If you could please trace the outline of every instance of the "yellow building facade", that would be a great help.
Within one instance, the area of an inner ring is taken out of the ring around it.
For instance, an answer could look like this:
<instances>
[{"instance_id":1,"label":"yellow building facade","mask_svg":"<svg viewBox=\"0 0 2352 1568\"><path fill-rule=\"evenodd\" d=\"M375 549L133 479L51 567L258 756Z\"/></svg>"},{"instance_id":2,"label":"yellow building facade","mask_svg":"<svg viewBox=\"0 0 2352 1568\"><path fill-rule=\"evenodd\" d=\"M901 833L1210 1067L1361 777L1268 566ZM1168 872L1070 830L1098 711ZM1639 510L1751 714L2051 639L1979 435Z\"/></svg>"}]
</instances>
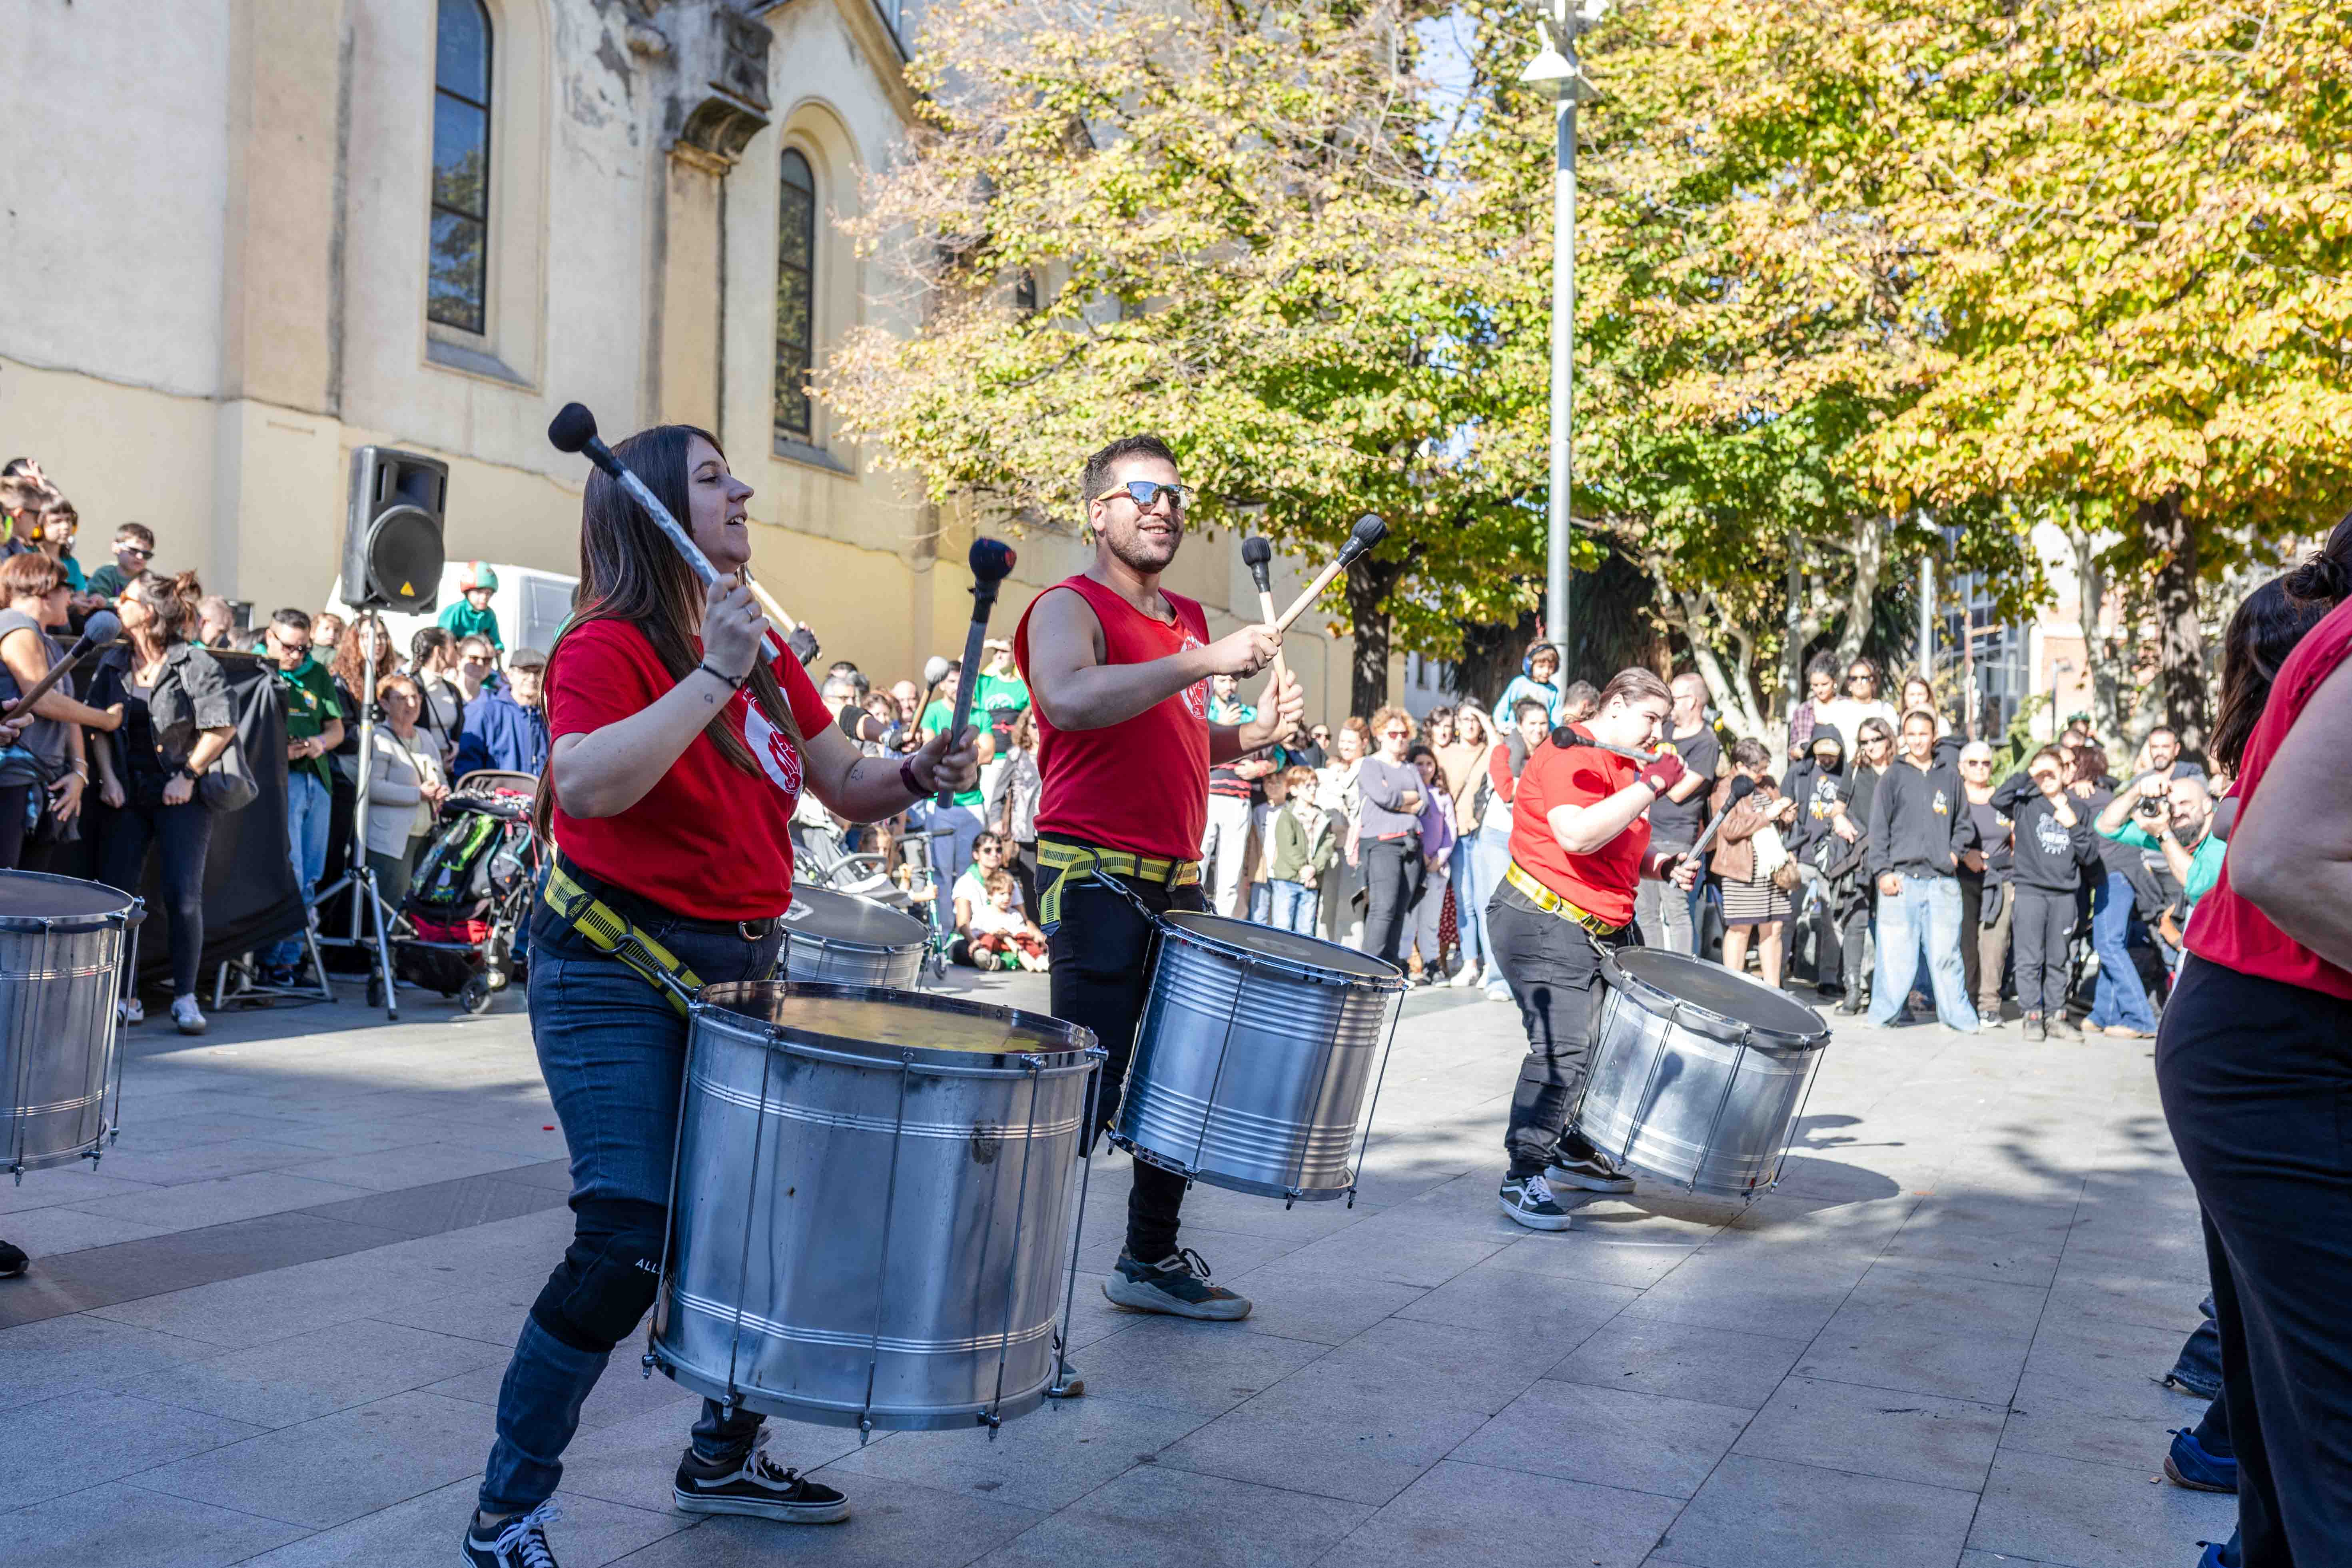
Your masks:
<instances>
[{"instance_id":1,"label":"yellow building facade","mask_svg":"<svg viewBox=\"0 0 2352 1568\"><path fill-rule=\"evenodd\" d=\"M857 210L860 175L899 154L913 106L903 73L920 0L15 0L21 24L0 59L9 111L0 167L0 456L34 456L80 510L84 565L102 565L115 525L137 520L157 531L159 569L196 568L209 589L255 605L320 606L340 564L350 452L371 442L426 452L450 464L446 553L574 572L583 463L548 446L545 426L566 401L587 403L609 438L665 420L709 426L754 487L755 572L824 645L886 684L960 647L969 615L966 529L793 394L798 374L856 323L890 319L835 220ZM1190 539L1168 585L1203 601L1219 633L1256 614L1234 536ZM1292 629L1288 654L1318 717L1345 712L1349 648L1311 616ZM1035 593L1092 558L1077 536L1024 537L995 618L1007 630ZM1308 574L1277 562L1278 602Z\"/></svg>"}]
</instances>

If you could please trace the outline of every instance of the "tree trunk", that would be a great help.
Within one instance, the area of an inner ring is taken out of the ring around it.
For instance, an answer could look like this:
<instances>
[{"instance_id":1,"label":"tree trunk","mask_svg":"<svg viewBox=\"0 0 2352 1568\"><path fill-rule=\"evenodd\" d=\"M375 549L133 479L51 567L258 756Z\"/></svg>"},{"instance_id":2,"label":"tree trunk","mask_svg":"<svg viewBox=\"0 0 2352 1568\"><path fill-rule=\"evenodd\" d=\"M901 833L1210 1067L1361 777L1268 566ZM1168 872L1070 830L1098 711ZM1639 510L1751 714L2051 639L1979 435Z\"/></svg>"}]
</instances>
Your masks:
<instances>
[{"instance_id":1,"label":"tree trunk","mask_svg":"<svg viewBox=\"0 0 2352 1568\"><path fill-rule=\"evenodd\" d=\"M2203 531L2202 522L2185 514L2176 492L2142 504L2139 516L2145 537L2156 559L2153 578L2165 721L2176 731L2184 750L2201 753L2207 731L2207 680L2198 595Z\"/></svg>"},{"instance_id":2,"label":"tree trunk","mask_svg":"<svg viewBox=\"0 0 2352 1568\"><path fill-rule=\"evenodd\" d=\"M1854 519L1852 543L1853 573L1848 594L1846 609L1834 653L1843 667L1851 664L1860 654L1872 627L1876 595L1885 566L1886 527L1885 519L1874 516Z\"/></svg>"},{"instance_id":3,"label":"tree trunk","mask_svg":"<svg viewBox=\"0 0 2352 1568\"><path fill-rule=\"evenodd\" d=\"M1349 613L1353 647L1350 672L1350 714L1367 718L1390 700L1389 667L1391 647L1389 600L1402 572L1402 566L1365 555L1351 563L1345 576L1345 595Z\"/></svg>"}]
</instances>

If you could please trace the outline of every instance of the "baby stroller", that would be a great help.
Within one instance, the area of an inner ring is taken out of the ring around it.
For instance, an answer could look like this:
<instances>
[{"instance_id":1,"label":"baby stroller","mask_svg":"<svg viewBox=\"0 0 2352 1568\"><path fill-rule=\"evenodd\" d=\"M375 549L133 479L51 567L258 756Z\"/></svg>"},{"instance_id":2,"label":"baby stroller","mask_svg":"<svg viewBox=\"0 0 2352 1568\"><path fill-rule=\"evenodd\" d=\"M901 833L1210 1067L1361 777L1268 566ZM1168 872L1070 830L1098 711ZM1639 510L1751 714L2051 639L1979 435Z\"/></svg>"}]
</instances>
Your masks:
<instances>
[{"instance_id":1,"label":"baby stroller","mask_svg":"<svg viewBox=\"0 0 2352 1568\"><path fill-rule=\"evenodd\" d=\"M539 858L529 822L537 780L528 773L484 770L467 774L444 803L436 834L420 857L403 910L415 935L396 949L396 971L401 978L457 999L467 1014L481 1014L519 973L521 962L516 949L536 889Z\"/></svg>"}]
</instances>

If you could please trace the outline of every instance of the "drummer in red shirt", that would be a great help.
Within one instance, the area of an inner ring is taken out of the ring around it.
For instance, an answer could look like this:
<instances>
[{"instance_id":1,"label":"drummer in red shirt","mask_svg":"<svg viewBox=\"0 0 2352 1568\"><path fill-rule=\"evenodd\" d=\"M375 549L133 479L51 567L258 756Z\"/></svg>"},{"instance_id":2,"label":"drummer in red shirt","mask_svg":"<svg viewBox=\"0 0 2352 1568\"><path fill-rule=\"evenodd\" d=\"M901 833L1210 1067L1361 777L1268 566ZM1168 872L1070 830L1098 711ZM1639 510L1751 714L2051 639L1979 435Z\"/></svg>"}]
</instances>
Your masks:
<instances>
[{"instance_id":1,"label":"drummer in red shirt","mask_svg":"<svg viewBox=\"0 0 2352 1568\"><path fill-rule=\"evenodd\" d=\"M1200 604L1159 586L1182 539L1189 499L1169 447L1153 436L1118 440L1087 459L1082 490L1098 551L1093 566L1041 594L1022 617L1013 651L1035 705L1042 790L1037 812L1040 921L1049 939L1053 1015L1092 1029L1107 1051L1097 1130L1113 1124L1149 989L1154 927L1131 900L1156 912L1205 910L1197 859L1206 826L1209 767L1267 747L1300 723L1304 698L1288 673L1253 721L1236 726L1209 722L1209 677L1252 675L1273 660L1280 637L1269 626L1251 626L1212 642ZM1125 1307L1197 1319L1237 1321L1251 1310L1247 1299L1209 1281L1207 1265L1177 1242L1185 1177L1139 1160L1134 1167L1125 1248L1103 1290ZM1115 878L1121 892L1094 879Z\"/></svg>"},{"instance_id":2,"label":"drummer in red shirt","mask_svg":"<svg viewBox=\"0 0 2352 1568\"><path fill-rule=\"evenodd\" d=\"M2235 794L2241 804L2220 877L2191 914L2178 982L2163 1010L2156 1047L2156 1075L2169 1131L2200 1201L2221 1349L2222 1398L2238 1468L2241 1551L2209 1547L2203 1568L2279 1568L2345 1562L2352 1522L2352 1323L2345 1306L2352 1298L2352 517L2344 519L2321 552L2284 582L2291 601L2336 604L2283 662L2243 752Z\"/></svg>"},{"instance_id":3,"label":"drummer in red shirt","mask_svg":"<svg viewBox=\"0 0 2352 1568\"><path fill-rule=\"evenodd\" d=\"M557 640L544 679L551 750L537 807L555 848L531 927L530 1006L535 1048L569 1147L576 1237L530 1308L499 1392L496 1436L462 1551L474 1568L552 1568L544 1530L583 1399L654 1300L665 1236L688 1019L662 976L686 987L772 976L784 942L780 919L792 901L793 852L787 826L804 786L835 814L860 822L893 816L941 787L968 787L977 773L972 735L938 738L907 760L866 758L838 729L796 659L766 628L751 594L733 575L750 558L745 486L706 431L665 425L620 442L614 450L678 519L720 575L707 592L649 517L604 472L591 475L583 505L580 607ZM673 1484L676 1508L801 1523L834 1522L848 1514L842 1494L779 1466L761 1449L761 1416L706 1400Z\"/></svg>"},{"instance_id":4,"label":"drummer in red shirt","mask_svg":"<svg viewBox=\"0 0 2352 1568\"><path fill-rule=\"evenodd\" d=\"M1567 1121L1589 1070L1603 946L1637 945L1641 935L1633 923L1636 885L1643 875L1691 887L1696 866L1680 854L1650 852L1647 811L1686 771L1671 747L1643 764L1588 746L1562 746L1559 731L1531 754L1516 789L1509 868L1487 907L1490 948L1521 1011L1529 1042L1510 1110L1506 1142L1510 1164L1499 1195L1504 1213L1529 1229L1569 1229L1571 1216L1552 1193L1554 1184L1610 1193L1631 1190L1633 1182ZM1601 691L1600 708L1578 729L1605 744L1646 751L1656 747L1673 700L1667 684L1649 669L1635 668L1620 671Z\"/></svg>"}]
</instances>

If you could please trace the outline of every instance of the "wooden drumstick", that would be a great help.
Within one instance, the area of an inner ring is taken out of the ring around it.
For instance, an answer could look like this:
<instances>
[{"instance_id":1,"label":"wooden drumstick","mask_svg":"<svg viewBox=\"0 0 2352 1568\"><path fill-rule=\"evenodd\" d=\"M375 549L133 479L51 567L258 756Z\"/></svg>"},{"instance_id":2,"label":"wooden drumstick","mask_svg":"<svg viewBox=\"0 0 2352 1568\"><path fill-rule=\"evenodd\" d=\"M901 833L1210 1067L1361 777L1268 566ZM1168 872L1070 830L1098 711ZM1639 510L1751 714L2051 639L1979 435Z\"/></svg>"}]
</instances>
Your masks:
<instances>
[{"instance_id":1,"label":"wooden drumstick","mask_svg":"<svg viewBox=\"0 0 2352 1568\"><path fill-rule=\"evenodd\" d=\"M1367 513L1359 519L1335 562L1326 567L1273 625L1277 632L1284 631L1311 606L1323 592L1356 558L1378 544L1386 534L1386 523L1376 514Z\"/></svg>"},{"instance_id":2,"label":"wooden drumstick","mask_svg":"<svg viewBox=\"0 0 2352 1568\"><path fill-rule=\"evenodd\" d=\"M747 568L740 575L761 605L763 610L780 632L787 636L798 628L798 625L765 588L750 576Z\"/></svg>"}]
</instances>

